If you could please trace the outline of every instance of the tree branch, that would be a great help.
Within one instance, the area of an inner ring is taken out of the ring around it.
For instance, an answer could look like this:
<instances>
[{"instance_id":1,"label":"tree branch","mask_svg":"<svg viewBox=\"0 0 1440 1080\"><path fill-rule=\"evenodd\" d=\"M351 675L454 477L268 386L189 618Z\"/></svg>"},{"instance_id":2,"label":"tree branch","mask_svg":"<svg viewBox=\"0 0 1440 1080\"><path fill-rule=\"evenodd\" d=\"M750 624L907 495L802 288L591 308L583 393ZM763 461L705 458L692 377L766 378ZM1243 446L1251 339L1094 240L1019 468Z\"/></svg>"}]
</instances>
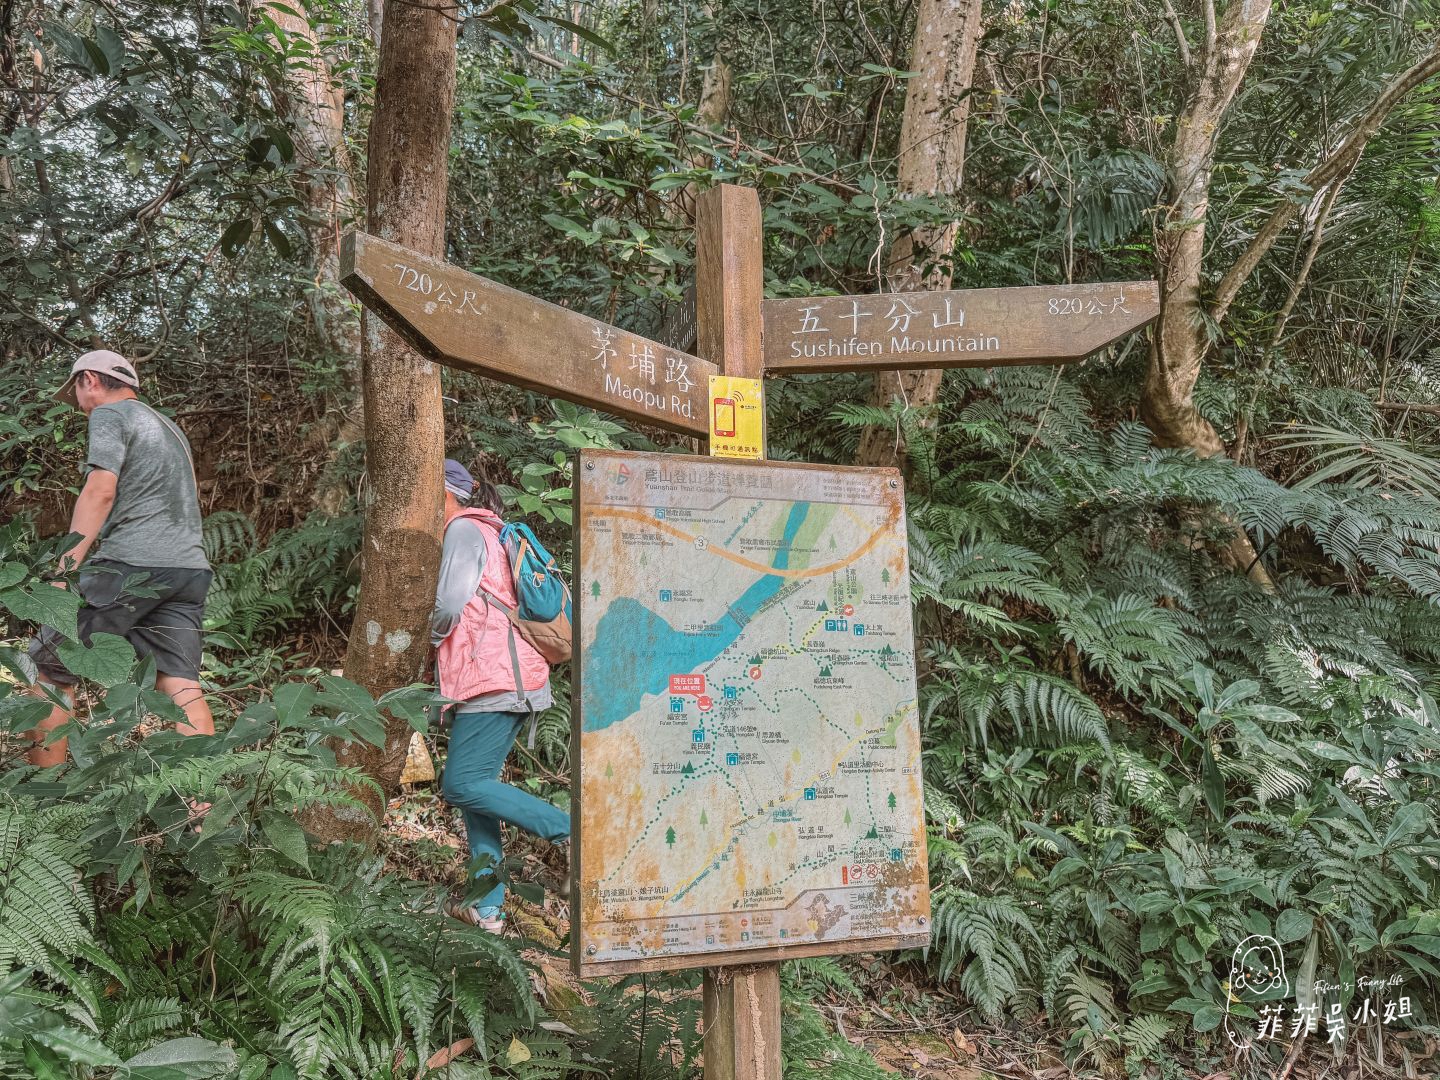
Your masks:
<instances>
[{"instance_id":1,"label":"tree branch","mask_svg":"<svg viewBox=\"0 0 1440 1080\"><path fill-rule=\"evenodd\" d=\"M1179 17L1170 0L1163 0L1167 19L1175 36L1178 48L1183 65L1187 70L1193 66L1193 60L1188 41ZM1213 20L1213 7L1208 13Z\"/></svg>"},{"instance_id":2,"label":"tree branch","mask_svg":"<svg viewBox=\"0 0 1440 1080\"><path fill-rule=\"evenodd\" d=\"M1415 412L1438 416L1440 416L1440 405L1379 401L1375 403L1376 409L1392 411Z\"/></svg>"},{"instance_id":3,"label":"tree branch","mask_svg":"<svg viewBox=\"0 0 1440 1080\"><path fill-rule=\"evenodd\" d=\"M1368 143L1397 104L1414 89L1440 72L1440 42L1431 52L1392 80L1380 94L1331 156L1313 168L1303 182L1316 192L1356 165ZM1276 208L1246 249L1220 280L1211 307L1211 316L1217 323L1223 320L1240 289L1275 243L1298 209L1298 204L1288 197Z\"/></svg>"}]
</instances>

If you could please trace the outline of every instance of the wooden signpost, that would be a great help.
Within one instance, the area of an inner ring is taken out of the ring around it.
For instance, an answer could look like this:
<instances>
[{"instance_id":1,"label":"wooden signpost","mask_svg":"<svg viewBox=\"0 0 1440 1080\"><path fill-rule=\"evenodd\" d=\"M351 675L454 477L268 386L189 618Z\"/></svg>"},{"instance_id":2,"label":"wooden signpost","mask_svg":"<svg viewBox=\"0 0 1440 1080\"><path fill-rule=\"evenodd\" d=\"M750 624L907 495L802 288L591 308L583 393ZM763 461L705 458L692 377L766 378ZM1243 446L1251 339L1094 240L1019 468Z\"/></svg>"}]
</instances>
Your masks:
<instances>
[{"instance_id":1,"label":"wooden signpost","mask_svg":"<svg viewBox=\"0 0 1440 1080\"><path fill-rule=\"evenodd\" d=\"M766 374L1061 363L1077 361L1155 319L1159 312L1158 288L1155 281L879 294L763 301Z\"/></svg>"},{"instance_id":2,"label":"wooden signpost","mask_svg":"<svg viewBox=\"0 0 1440 1080\"><path fill-rule=\"evenodd\" d=\"M708 377L719 372L715 364L363 233L348 233L341 250L341 280L370 309L425 356L436 362L687 434L707 433Z\"/></svg>"},{"instance_id":3,"label":"wooden signpost","mask_svg":"<svg viewBox=\"0 0 1440 1080\"><path fill-rule=\"evenodd\" d=\"M756 191L724 184L700 194L696 204L696 258L695 321L699 354L716 361L724 375L756 379L763 377L762 325L758 315L763 298L762 215ZM779 962L730 967L705 967L702 988L704 1059L707 1080L781 1080Z\"/></svg>"},{"instance_id":4,"label":"wooden signpost","mask_svg":"<svg viewBox=\"0 0 1440 1080\"><path fill-rule=\"evenodd\" d=\"M755 190L724 184L700 195L696 209L696 280L656 342L362 233L347 234L341 252L342 280L367 306L430 360L689 435L708 435L711 419L710 376L752 378L794 373L1068 362L1077 360L1157 318L1159 305L1155 282L763 300L761 210ZM725 967L706 966L703 991L705 1076L710 1080L780 1080L779 962L754 963L752 953L728 953Z\"/></svg>"}]
</instances>

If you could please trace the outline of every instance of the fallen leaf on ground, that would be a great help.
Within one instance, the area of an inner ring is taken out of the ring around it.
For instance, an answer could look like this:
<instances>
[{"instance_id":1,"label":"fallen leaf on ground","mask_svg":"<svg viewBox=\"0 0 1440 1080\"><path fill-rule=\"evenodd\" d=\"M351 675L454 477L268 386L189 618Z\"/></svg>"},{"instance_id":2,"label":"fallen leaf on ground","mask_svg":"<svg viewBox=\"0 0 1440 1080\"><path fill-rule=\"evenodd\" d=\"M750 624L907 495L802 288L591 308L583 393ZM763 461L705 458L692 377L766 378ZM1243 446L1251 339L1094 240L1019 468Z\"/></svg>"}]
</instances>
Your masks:
<instances>
[{"instance_id":1,"label":"fallen leaf on ground","mask_svg":"<svg viewBox=\"0 0 1440 1080\"><path fill-rule=\"evenodd\" d=\"M416 1080L420 1080L426 1071L433 1070L447 1065L474 1046L474 1039L466 1037L453 1043L449 1046L437 1051L428 1058L422 1071L416 1076Z\"/></svg>"}]
</instances>

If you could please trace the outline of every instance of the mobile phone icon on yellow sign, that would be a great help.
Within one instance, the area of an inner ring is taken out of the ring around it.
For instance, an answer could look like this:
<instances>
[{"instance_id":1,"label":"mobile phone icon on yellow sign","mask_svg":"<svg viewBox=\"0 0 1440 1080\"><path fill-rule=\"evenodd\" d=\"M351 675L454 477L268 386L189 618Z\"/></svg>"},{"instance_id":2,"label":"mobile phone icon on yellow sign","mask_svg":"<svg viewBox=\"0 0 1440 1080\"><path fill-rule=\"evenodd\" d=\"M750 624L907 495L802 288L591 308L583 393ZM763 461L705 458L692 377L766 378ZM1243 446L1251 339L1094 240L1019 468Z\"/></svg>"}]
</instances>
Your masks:
<instances>
[{"instance_id":1,"label":"mobile phone icon on yellow sign","mask_svg":"<svg viewBox=\"0 0 1440 1080\"><path fill-rule=\"evenodd\" d=\"M718 397L713 400L713 423L712 428L714 437L734 437L736 433L736 412L734 399L729 397Z\"/></svg>"}]
</instances>

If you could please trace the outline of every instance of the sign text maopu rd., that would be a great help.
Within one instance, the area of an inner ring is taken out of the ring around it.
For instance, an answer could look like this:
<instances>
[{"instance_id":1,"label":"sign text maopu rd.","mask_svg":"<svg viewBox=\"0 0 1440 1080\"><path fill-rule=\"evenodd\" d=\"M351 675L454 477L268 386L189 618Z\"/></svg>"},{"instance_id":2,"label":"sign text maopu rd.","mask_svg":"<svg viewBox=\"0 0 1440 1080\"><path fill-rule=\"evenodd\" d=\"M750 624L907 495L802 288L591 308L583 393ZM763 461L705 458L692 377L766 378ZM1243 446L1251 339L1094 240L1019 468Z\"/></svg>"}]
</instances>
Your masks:
<instances>
[{"instance_id":1,"label":"sign text maopu rd.","mask_svg":"<svg viewBox=\"0 0 1440 1080\"><path fill-rule=\"evenodd\" d=\"M370 309L425 356L436 362L688 434L708 433L708 378L719 371L715 364L364 233L353 232L346 235L341 254L341 280Z\"/></svg>"}]
</instances>

